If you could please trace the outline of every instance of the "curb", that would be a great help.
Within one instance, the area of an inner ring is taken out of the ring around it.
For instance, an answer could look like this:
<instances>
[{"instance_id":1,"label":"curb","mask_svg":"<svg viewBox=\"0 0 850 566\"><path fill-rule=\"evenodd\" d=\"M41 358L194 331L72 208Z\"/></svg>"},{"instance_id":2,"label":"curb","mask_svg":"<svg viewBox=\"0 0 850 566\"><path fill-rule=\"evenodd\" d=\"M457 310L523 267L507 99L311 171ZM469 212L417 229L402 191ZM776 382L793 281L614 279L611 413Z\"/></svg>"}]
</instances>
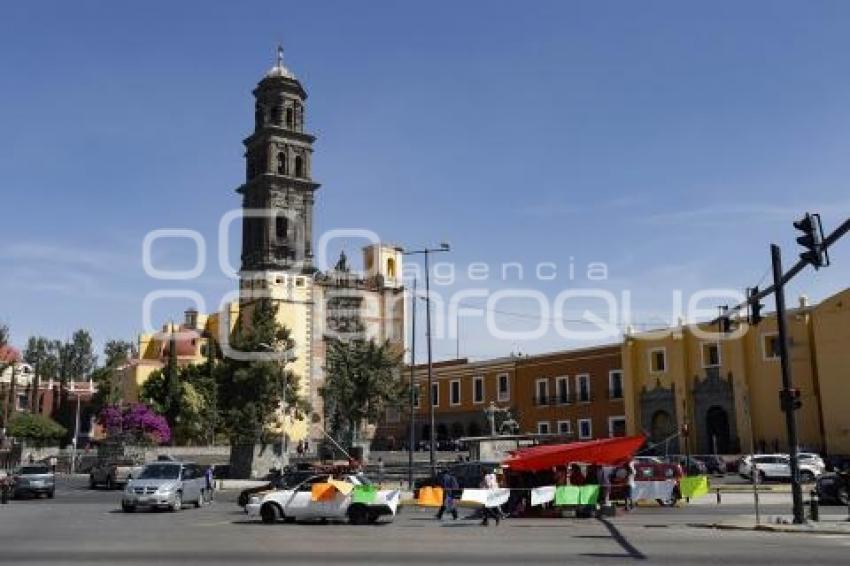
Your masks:
<instances>
[{"instance_id":1,"label":"curb","mask_svg":"<svg viewBox=\"0 0 850 566\"><path fill-rule=\"evenodd\" d=\"M738 531L750 531L780 533L803 534L815 534L838 535L850 536L850 530L840 529L832 529L797 527L790 525L776 525L764 524L748 526L719 523L690 523L686 525L693 528Z\"/></svg>"}]
</instances>

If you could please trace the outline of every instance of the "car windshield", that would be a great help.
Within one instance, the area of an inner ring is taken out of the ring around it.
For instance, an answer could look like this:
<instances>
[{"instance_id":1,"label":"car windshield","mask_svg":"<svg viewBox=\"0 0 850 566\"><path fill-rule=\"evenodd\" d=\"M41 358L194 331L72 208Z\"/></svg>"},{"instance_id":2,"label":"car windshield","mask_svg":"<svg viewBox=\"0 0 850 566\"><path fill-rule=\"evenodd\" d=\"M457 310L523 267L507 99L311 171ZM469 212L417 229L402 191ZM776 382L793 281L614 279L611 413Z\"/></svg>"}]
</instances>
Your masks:
<instances>
[{"instance_id":1,"label":"car windshield","mask_svg":"<svg viewBox=\"0 0 850 566\"><path fill-rule=\"evenodd\" d=\"M171 464L153 464L145 467L142 471L139 477L141 479L179 479L180 466Z\"/></svg>"},{"instance_id":2,"label":"car windshield","mask_svg":"<svg viewBox=\"0 0 850 566\"><path fill-rule=\"evenodd\" d=\"M46 474L50 472L47 466L26 466L21 468L20 474L25 475Z\"/></svg>"}]
</instances>

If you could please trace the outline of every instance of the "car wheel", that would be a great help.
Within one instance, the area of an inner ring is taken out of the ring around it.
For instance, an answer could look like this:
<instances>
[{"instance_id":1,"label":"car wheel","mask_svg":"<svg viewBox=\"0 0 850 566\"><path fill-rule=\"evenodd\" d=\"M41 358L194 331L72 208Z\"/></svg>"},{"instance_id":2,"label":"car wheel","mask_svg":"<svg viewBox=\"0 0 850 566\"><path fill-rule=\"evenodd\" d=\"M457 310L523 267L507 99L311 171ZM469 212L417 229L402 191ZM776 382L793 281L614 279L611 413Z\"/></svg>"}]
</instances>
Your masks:
<instances>
[{"instance_id":1,"label":"car wheel","mask_svg":"<svg viewBox=\"0 0 850 566\"><path fill-rule=\"evenodd\" d=\"M277 522L278 517L278 513L276 508L273 503L267 503L261 506L260 513L261 519L264 524L273 524Z\"/></svg>"},{"instance_id":2,"label":"car wheel","mask_svg":"<svg viewBox=\"0 0 850 566\"><path fill-rule=\"evenodd\" d=\"M841 505L846 506L850 506L850 492L846 486L841 486L836 491L836 498Z\"/></svg>"},{"instance_id":3,"label":"car wheel","mask_svg":"<svg viewBox=\"0 0 850 566\"><path fill-rule=\"evenodd\" d=\"M369 524L376 524L380 517L378 513L373 511L369 513L368 520Z\"/></svg>"},{"instance_id":4,"label":"car wheel","mask_svg":"<svg viewBox=\"0 0 850 566\"><path fill-rule=\"evenodd\" d=\"M93 490L96 489L97 485L97 484L93 475L90 475L89 482L89 488Z\"/></svg>"},{"instance_id":5,"label":"car wheel","mask_svg":"<svg viewBox=\"0 0 850 566\"><path fill-rule=\"evenodd\" d=\"M114 484L112 476L108 476L106 482L106 489L109 490L113 490L114 488Z\"/></svg>"},{"instance_id":6,"label":"car wheel","mask_svg":"<svg viewBox=\"0 0 850 566\"><path fill-rule=\"evenodd\" d=\"M131 513L135 512L136 508L135 506L122 502L122 511L125 513Z\"/></svg>"},{"instance_id":7,"label":"car wheel","mask_svg":"<svg viewBox=\"0 0 850 566\"><path fill-rule=\"evenodd\" d=\"M53 489L48 492L47 491L47 496L49 499L53 499L55 495L55 489L54 491Z\"/></svg>"},{"instance_id":8,"label":"car wheel","mask_svg":"<svg viewBox=\"0 0 850 566\"><path fill-rule=\"evenodd\" d=\"M361 525L367 523L369 518L369 513L367 508L363 505L354 505L350 507L347 512L350 524L355 525Z\"/></svg>"},{"instance_id":9,"label":"car wheel","mask_svg":"<svg viewBox=\"0 0 850 566\"><path fill-rule=\"evenodd\" d=\"M764 484L766 482L767 478L767 477L764 471L759 471L758 474L758 481L760 484Z\"/></svg>"},{"instance_id":10,"label":"car wheel","mask_svg":"<svg viewBox=\"0 0 850 566\"><path fill-rule=\"evenodd\" d=\"M815 477L813 473L807 470L805 470L800 472L800 481L803 483L811 483L815 481Z\"/></svg>"},{"instance_id":11,"label":"car wheel","mask_svg":"<svg viewBox=\"0 0 850 566\"><path fill-rule=\"evenodd\" d=\"M182 508L182 494L179 492L177 492L174 497L174 501L170 507L170 511L175 512L179 512Z\"/></svg>"}]
</instances>

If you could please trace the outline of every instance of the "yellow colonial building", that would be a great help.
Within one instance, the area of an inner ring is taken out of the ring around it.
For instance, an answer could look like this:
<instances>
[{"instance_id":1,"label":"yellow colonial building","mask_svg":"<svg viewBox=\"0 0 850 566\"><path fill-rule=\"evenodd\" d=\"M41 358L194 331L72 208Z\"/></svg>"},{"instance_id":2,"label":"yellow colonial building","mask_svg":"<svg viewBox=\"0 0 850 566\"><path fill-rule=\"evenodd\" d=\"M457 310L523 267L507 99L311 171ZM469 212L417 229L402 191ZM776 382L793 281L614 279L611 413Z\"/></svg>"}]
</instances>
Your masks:
<instances>
[{"instance_id":1,"label":"yellow colonial building","mask_svg":"<svg viewBox=\"0 0 850 566\"><path fill-rule=\"evenodd\" d=\"M781 378L775 315L767 315L759 325L751 326L741 319L735 332L727 336L719 334L716 326L686 325L656 331L627 334L622 345L626 413L628 433L645 432L660 452L682 452L685 448L680 432L687 428L691 453L728 453L787 450L784 414L780 411ZM801 447L833 454L850 454L850 414L843 405L850 392L850 290L846 290L815 305L809 305L805 298L800 299L798 307L788 311L789 350L794 387L801 391L802 408L796 412Z\"/></svg>"}]
</instances>

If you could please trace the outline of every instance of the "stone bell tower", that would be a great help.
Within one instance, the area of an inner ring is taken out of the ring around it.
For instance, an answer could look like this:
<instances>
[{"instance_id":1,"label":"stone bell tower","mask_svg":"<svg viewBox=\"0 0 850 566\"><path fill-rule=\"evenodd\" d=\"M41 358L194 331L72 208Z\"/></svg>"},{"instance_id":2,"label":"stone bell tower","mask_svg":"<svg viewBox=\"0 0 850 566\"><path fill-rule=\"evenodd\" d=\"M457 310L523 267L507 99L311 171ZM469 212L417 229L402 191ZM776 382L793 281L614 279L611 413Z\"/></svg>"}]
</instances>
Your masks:
<instances>
[{"instance_id":1,"label":"stone bell tower","mask_svg":"<svg viewBox=\"0 0 850 566\"><path fill-rule=\"evenodd\" d=\"M246 182L236 190L243 196L242 267L243 277L254 277L259 272L275 271L291 274L313 272L312 255L312 225L314 193L320 186L311 179L312 145L316 138L305 131L305 104L307 93L293 73L283 64L283 47L278 47L276 64L265 75L253 92L256 100L254 132L244 140L246 164Z\"/></svg>"}]
</instances>

